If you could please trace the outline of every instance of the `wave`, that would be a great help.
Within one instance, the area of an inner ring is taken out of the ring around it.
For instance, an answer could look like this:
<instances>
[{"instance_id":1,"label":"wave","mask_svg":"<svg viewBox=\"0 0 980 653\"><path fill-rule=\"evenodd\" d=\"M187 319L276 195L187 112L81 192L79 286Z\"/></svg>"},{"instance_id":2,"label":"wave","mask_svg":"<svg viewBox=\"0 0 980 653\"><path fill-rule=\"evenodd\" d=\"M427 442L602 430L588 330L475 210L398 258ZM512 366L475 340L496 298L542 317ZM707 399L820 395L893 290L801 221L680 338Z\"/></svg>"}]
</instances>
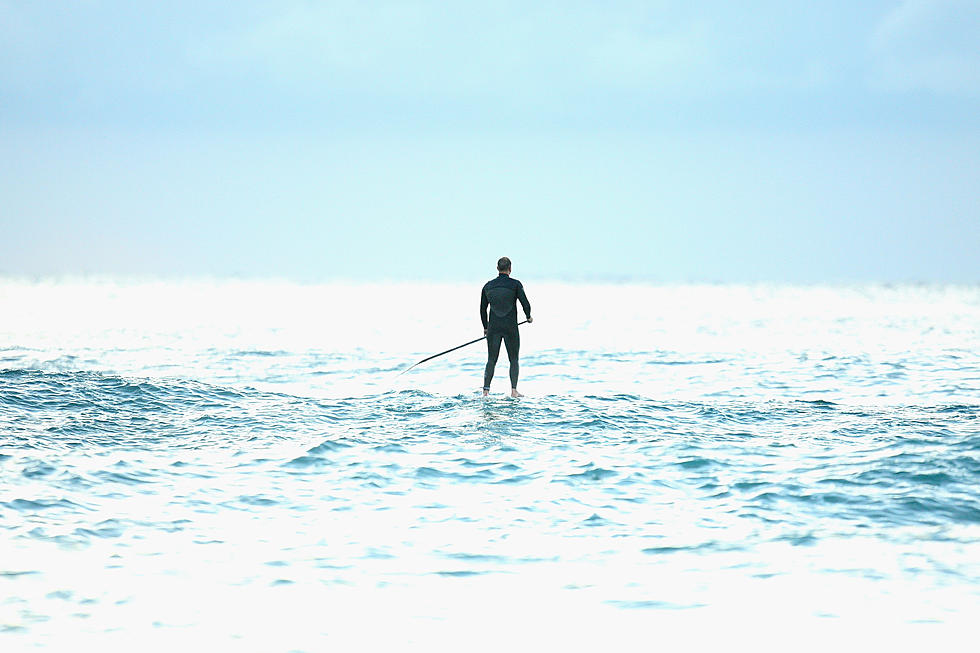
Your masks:
<instances>
[{"instance_id":1,"label":"wave","mask_svg":"<svg viewBox=\"0 0 980 653\"><path fill-rule=\"evenodd\" d=\"M497 397L486 400L475 394L442 395L415 389L390 390L349 397L331 398L211 384L183 378L135 378L89 371L58 372L26 369L0 370L0 443L26 447L100 445L222 446L225 442L289 440L325 434L357 435L361 440L387 445L408 438L492 436L584 444L588 443L670 441L678 445L709 442L726 443L762 438L777 446L817 440L841 442L882 438L903 447L920 438L930 446L938 439L975 451L977 438L961 432L960 421L980 416L980 406L961 404L926 407L852 407L825 401L664 401L636 394L549 395L515 400Z\"/></svg>"}]
</instances>

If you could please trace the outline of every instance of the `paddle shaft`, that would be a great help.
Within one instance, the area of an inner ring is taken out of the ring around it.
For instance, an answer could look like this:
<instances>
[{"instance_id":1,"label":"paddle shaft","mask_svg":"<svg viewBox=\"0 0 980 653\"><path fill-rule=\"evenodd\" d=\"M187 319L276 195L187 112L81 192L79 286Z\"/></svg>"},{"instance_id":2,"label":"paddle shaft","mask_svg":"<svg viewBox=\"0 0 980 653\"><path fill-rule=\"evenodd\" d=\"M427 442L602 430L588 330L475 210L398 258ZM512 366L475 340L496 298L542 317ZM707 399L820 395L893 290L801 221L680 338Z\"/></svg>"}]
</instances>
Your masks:
<instances>
[{"instance_id":1,"label":"paddle shaft","mask_svg":"<svg viewBox=\"0 0 980 653\"><path fill-rule=\"evenodd\" d=\"M452 352L472 344L485 340L488 336L484 336L462 344L447 350L428 357L419 361L401 373L402 375L415 367L430 360ZM518 323L519 326L527 323L527 320Z\"/></svg>"}]
</instances>

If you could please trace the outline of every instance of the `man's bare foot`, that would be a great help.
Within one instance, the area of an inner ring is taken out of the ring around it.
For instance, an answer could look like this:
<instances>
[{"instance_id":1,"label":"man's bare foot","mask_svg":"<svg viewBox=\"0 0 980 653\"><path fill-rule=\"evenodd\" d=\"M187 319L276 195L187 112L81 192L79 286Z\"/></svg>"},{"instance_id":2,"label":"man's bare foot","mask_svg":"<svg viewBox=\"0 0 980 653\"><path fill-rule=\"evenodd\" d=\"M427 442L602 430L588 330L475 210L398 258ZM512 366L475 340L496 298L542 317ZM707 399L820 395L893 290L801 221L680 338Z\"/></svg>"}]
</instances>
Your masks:
<instances>
[{"instance_id":1,"label":"man's bare foot","mask_svg":"<svg viewBox=\"0 0 980 653\"><path fill-rule=\"evenodd\" d=\"M516 388L511 390L511 396L512 398L516 398L523 397L524 395L518 392Z\"/></svg>"},{"instance_id":2,"label":"man's bare foot","mask_svg":"<svg viewBox=\"0 0 980 653\"><path fill-rule=\"evenodd\" d=\"M484 389L482 395L483 397L487 397L489 393L490 392L486 389Z\"/></svg>"}]
</instances>

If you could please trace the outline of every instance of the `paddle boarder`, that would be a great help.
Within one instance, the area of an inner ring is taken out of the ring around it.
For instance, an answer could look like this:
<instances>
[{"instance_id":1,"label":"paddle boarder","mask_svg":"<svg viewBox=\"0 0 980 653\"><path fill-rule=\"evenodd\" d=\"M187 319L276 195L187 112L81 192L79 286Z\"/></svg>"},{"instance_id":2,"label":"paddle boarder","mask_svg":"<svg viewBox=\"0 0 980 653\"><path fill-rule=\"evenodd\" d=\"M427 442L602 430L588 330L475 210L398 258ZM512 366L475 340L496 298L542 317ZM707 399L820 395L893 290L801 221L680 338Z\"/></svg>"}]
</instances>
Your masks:
<instances>
[{"instance_id":1,"label":"paddle boarder","mask_svg":"<svg viewBox=\"0 0 980 653\"><path fill-rule=\"evenodd\" d=\"M520 301L528 323L532 323L530 304L520 281L511 278L512 263L508 257L501 257L497 263L498 276L484 284L481 293L480 315L488 345L488 359L484 375L483 396L488 396L502 340L506 348L510 366L511 396L516 398L523 396L517 389L519 370L518 360L520 341L516 303ZM489 317L486 315L489 306Z\"/></svg>"}]
</instances>

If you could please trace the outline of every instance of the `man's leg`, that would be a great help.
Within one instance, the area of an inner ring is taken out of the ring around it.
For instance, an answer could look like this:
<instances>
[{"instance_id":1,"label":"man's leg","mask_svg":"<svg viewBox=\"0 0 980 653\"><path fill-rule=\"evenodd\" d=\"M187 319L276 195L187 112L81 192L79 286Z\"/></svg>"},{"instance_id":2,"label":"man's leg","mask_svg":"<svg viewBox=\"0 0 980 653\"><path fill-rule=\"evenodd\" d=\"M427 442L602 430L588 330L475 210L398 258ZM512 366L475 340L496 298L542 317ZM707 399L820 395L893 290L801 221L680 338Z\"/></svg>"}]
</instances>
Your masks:
<instances>
[{"instance_id":1,"label":"man's leg","mask_svg":"<svg viewBox=\"0 0 980 653\"><path fill-rule=\"evenodd\" d=\"M492 329L488 331L487 339L488 349L488 359L485 371L483 388L485 396L488 393L491 381L493 377L496 363L498 359L501 342L503 335L501 331Z\"/></svg>"},{"instance_id":2,"label":"man's leg","mask_svg":"<svg viewBox=\"0 0 980 653\"><path fill-rule=\"evenodd\" d=\"M504 333L504 341L509 360L510 370L509 372L512 390L512 396L521 396L517 392L517 388L519 373L519 358L520 338L518 329L516 327Z\"/></svg>"}]
</instances>

